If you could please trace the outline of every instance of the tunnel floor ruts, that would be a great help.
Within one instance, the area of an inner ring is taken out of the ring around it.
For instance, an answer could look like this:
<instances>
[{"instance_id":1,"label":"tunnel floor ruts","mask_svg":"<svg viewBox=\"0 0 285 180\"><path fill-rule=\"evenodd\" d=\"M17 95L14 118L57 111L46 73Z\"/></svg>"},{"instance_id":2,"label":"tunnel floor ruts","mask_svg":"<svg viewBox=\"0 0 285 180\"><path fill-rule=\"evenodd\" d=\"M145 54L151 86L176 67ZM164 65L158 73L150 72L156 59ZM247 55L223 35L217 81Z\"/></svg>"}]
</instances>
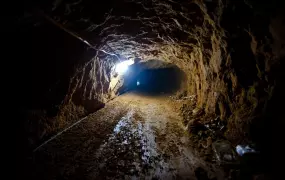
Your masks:
<instances>
[{"instance_id":1,"label":"tunnel floor ruts","mask_svg":"<svg viewBox=\"0 0 285 180\"><path fill-rule=\"evenodd\" d=\"M196 179L195 174L195 169L201 167L207 171L209 177L217 177L219 169L208 165L200 158L194 155L188 135L182 124L181 118L171 105L170 100L167 96L156 96L140 95L132 93L127 93L117 98L106 105L106 107L89 116L86 120L49 143L36 152L33 158L32 174L34 179L141 179Z\"/></svg>"}]
</instances>

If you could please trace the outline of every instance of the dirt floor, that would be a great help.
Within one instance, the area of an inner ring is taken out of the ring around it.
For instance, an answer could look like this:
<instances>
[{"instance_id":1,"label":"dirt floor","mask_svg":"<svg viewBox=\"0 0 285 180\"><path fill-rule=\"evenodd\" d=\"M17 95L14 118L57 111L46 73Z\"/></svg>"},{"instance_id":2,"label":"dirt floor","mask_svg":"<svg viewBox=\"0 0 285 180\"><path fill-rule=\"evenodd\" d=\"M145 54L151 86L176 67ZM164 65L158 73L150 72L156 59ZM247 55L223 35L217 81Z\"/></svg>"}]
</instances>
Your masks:
<instances>
[{"instance_id":1,"label":"dirt floor","mask_svg":"<svg viewBox=\"0 0 285 180\"><path fill-rule=\"evenodd\" d=\"M222 179L222 175L221 170L212 165L208 164L196 155L191 147L189 136L182 124L181 118L176 111L175 103L169 96L165 95L154 96L150 95L133 93L129 93L121 96L110 102L102 109L91 115L80 123L37 150L34 154L31 170L34 179L203 179L203 176L213 179Z\"/></svg>"}]
</instances>

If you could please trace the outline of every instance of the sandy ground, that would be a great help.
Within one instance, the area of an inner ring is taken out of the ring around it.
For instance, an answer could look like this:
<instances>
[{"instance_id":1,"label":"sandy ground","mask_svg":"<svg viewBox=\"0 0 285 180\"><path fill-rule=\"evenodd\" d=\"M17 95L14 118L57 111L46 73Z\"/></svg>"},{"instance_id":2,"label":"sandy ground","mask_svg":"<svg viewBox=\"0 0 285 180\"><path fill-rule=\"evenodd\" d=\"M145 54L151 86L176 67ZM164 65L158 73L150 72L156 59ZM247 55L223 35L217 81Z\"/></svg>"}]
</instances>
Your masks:
<instances>
[{"instance_id":1,"label":"sandy ground","mask_svg":"<svg viewBox=\"0 0 285 180\"><path fill-rule=\"evenodd\" d=\"M210 179L215 177L221 179L215 175L219 174L215 168L211 168L200 158L194 155L188 135L183 126L181 118L175 110L173 101L167 96L162 95L156 96L128 93L117 98L106 105L106 107L87 117L87 119L39 149L34 155L33 160L32 174L34 179L198 179L195 174L195 170L199 167L205 170Z\"/></svg>"}]
</instances>

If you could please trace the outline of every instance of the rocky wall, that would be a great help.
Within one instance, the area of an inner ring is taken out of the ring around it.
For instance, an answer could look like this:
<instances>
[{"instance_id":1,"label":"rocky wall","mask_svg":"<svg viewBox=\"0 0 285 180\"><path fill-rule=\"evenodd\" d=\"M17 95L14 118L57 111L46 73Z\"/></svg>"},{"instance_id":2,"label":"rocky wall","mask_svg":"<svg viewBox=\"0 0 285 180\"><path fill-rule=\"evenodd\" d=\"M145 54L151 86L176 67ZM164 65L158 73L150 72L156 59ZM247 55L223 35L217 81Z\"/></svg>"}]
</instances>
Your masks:
<instances>
[{"instance_id":1,"label":"rocky wall","mask_svg":"<svg viewBox=\"0 0 285 180\"><path fill-rule=\"evenodd\" d=\"M184 96L195 96L196 102L186 102L181 110L184 118L185 127L192 127L197 118L203 125L214 118L226 124L226 128L223 136L235 143L239 143L243 141L249 141L261 132L253 130L261 126L264 115L267 111L267 103L273 95L277 76L273 69L278 69L281 60L284 56L284 16L282 12L282 2L274 1L271 6L253 1L235 1L209 0L205 1L197 0L181 0L177 1L167 0L152 0L138 1L132 0L108 1L100 2L87 0L77 1L66 1L56 0L52 4L44 3L37 6L55 21L67 29L79 35L93 45L95 49L89 49L91 53L74 64L71 72L68 76L68 86L67 91L60 102L55 121L64 122L71 119L76 119L101 107L111 98L109 86L113 65L119 61L115 56L109 54L115 54L126 59L139 57L144 61L156 59L175 64L186 74L186 80L180 92Z\"/></svg>"}]
</instances>

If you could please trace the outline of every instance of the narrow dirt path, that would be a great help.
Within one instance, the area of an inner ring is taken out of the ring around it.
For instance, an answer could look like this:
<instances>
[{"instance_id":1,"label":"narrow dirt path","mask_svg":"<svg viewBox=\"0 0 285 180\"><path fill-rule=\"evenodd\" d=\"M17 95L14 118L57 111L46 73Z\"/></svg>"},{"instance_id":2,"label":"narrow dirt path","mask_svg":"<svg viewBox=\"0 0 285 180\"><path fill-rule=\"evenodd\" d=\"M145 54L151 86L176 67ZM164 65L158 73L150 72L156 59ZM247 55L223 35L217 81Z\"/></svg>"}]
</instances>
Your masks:
<instances>
[{"instance_id":1,"label":"narrow dirt path","mask_svg":"<svg viewBox=\"0 0 285 180\"><path fill-rule=\"evenodd\" d=\"M78 125L43 147L35 154L33 172L34 178L41 179L196 179L195 170L200 167L206 170L209 177L212 178L216 176L217 172L211 168L200 158L195 156L190 146L189 137L182 124L182 121L177 112L175 112L170 99L166 96L152 96L129 93L121 96L115 100L107 104L106 107L89 116L87 120Z\"/></svg>"}]
</instances>

